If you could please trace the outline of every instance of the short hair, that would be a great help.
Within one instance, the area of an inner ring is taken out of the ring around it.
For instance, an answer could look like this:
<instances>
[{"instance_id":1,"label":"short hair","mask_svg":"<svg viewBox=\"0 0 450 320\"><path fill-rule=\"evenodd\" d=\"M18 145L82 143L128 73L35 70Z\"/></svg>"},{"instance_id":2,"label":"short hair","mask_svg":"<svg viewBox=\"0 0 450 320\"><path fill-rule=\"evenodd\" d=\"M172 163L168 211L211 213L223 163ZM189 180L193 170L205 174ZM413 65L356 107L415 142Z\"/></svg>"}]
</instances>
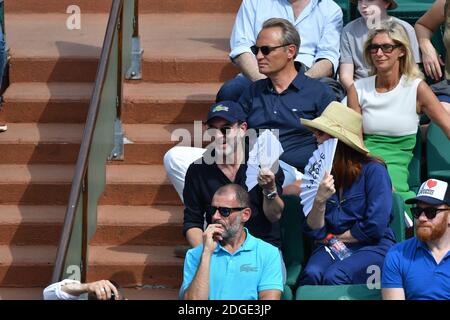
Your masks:
<instances>
[{"instance_id":1,"label":"short hair","mask_svg":"<svg viewBox=\"0 0 450 320\"><path fill-rule=\"evenodd\" d=\"M375 36L382 33L386 33L395 43L403 47L405 53L404 57L400 57L400 75L405 75L409 79L424 78L415 61L411 48L409 38L403 26L395 21L390 21L380 23L380 25L369 31L368 37L364 45L364 57L371 70L370 74L372 75L376 74L376 69L373 64L369 46Z\"/></svg>"},{"instance_id":2,"label":"short hair","mask_svg":"<svg viewBox=\"0 0 450 320\"><path fill-rule=\"evenodd\" d=\"M249 208L250 206L250 198L248 192L241 186L237 184L228 184L221 187L216 191L214 195L223 195L227 194L231 192L234 194L235 198L239 204L239 206L245 208Z\"/></svg>"},{"instance_id":3,"label":"short hair","mask_svg":"<svg viewBox=\"0 0 450 320\"><path fill-rule=\"evenodd\" d=\"M285 19L281 18L270 18L263 23L262 29L272 28L274 27L278 27L282 29L282 44L294 44L296 47L296 51L293 59L298 55L299 49L301 42L300 36L297 30L292 23Z\"/></svg>"}]
</instances>

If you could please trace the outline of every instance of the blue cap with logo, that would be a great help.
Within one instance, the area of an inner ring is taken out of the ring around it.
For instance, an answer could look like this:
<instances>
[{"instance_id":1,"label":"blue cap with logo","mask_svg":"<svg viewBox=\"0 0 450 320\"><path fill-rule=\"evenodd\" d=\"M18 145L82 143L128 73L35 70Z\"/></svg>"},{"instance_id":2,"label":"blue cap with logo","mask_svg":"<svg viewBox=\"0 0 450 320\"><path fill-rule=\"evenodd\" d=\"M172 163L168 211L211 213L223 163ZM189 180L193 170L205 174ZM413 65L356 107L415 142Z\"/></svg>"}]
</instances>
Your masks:
<instances>
[{"instance_id":1,"label":"blue cap with logo","mask_svg":"<svg viewBox=\"0 0 450 320\"><path fill-rule=\"evenodd\" d=\"M240 121L246 121L247 116L239 103L232 101L221 101L210 106L210 110L208 114L206 124L212 119L217 117L222 118L226 120L231 123L234 123Z\"/></svg>"}]
</instances>

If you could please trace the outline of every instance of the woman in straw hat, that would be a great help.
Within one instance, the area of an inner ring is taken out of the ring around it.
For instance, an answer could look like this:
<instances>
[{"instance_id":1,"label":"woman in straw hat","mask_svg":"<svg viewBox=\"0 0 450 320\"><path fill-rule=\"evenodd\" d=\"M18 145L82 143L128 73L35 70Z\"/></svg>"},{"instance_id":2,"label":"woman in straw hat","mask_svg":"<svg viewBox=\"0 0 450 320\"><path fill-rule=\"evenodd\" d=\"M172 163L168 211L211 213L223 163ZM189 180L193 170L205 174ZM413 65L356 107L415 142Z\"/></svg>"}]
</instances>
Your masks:
<instances>
[{"instance_id":1,"label":"woman in straw hat","mask_svg":"<svg viewBox=\"0 0 450 320\"><path fill-rule=\"evenodd\" d=\"M392 186L384 163L377 158L370 156L361 139L362 116L339 102L332 102L319 117L313 120L301 119L302 124L311 129L319 144L333 136L338 141L331 174L327 172L320 183L312 208L305 221L304 231L306 235L314 239L317 245L299 279L299 285L329 285L366 283L369 276L366 272L368 266L374 265L382 267L385 254L395 242L395 237L389 225L392 202ZM342 261L324 245L328 233L343 241L353 254Z\"/></svg>"},{"instance_id":2,"label":"woman in straw hat","mask_svg":"<svg viewBox=\"0 0 450 320\"><path fill-rule=\"evenodd\" d=\"M371 153L382 158L386 164L395 189L404 199L412 198L415 193L410 191L408 183L408 166L413 155L419 122L419 114L423 112L430 116L431 120L441 127L446 135L450 138L450 114L446 112L430 88L422 79L422 75L413 59L408 38L403 27L396 22L388 22L371 31L364 46L365 59L371 67L371 77L357 80L348 92L348 106L361 113L363 118L364 143Z\"/></svg>"}]
</instances>

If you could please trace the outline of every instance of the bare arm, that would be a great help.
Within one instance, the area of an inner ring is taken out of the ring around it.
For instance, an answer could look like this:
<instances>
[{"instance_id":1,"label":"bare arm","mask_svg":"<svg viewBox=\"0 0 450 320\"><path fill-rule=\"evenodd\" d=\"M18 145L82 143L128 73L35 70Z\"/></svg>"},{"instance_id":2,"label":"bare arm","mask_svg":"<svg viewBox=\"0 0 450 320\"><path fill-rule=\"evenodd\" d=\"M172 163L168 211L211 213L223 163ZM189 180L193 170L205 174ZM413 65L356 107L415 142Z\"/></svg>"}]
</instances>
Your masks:
<instances>
[{"instance_id":1,"label":"bare arm","mask_svg":"<svg viewBox=\"0 0 450 320\"><path fill-rule=\"evenodd\" d=\"M307 217L307 223L310 228L314 230L322 228L325 224L324 217L325 216L326 204L327 199L331 197L335 192L334 181L333 176L326 172L320 184L316 197L315 197L313 206L310 212Z\"/></svg>"},{"instance_id":2,"label":"bare arm","mask_svg":"<svg viewBox=\"0 0 450 320\"><path fill-rule=\"evenodd\" d=\"M188 229L186 233L186 238L190 246L193 248L203 243L203 230L202 230L199 228L194 227L189 229Z\"/></svg>"},{"instance_id":3,"label":"bare arm","mask_svg":"<svg viewBox=\"0 0 450 320\"><path fill-rule=\"evenodd\" d=\"M402 288L382 288L382 296L383 300L405 300L405 296L404 289Z\"/></svg>"},{"instance_id":4,"label":"bare arm","mask_svg":"<svg viewBox=\"0 0 450 320\"><path fill-rule=\"evenodd\" d=\"M264 213L269 221L273 223L277 221L281 218L282 212L284 208L284 203L278 194L274 199L270 200L265 196L263 196L263 209ZM275 176L270 170L266 169L261 169L258 176L258 183L261 187L263 189L263 193L268 194L274 191L276 191Z\"/></svg>"},{"instance_id":5,"label":"bare arm","mask_svg":"<svg viewBox=\"0 0 450 320\"><path fill-rule=\"evenodd\" d=\"M422 61L424 66L424 70L426 74L435 80L439 80L442 76L441 65L444 65L437 52L431 43L431 39L433 35L438 29L441 24L445 21L445 14L444 10L445 0L436 0L432 6L416 23L414 27L422 55Z\"/></svg>"},{"instance_id":6,"label":"bare arm","mask_svg":"<svg viewBox=\"0 0 450 320\"><path fill-rule=\"evenodd\" d=\"M418 108L417 112L423 111L434 122L443 130L448 139L450 139L450 114L445 109L434 94L429 86L423 81L419 85L417 90Z\"/></svg>"},{"instance_id":7,"label":"bare arm","mask_svg":"<svg viewBox=\"0 0 450 320\"><path fill-rule=\"evenodd\" d=\"M259 300L280 300L281 298L281 291L277 290L266 290L258 292Z\"/></svg>"},{"instance_id":8,"label":"bare arm","mask_svg":"<svg viewBox=\"0 0 450 320\"><path fill-rule=\"evenodd\" d=\"M304 73L308 76L312 78L328 77L332 77L334 72L333 71L333 64L327 59L321 59L312 65L310 69L306 72Z\"/></svg>"},{"instance_id":9,"label":"bare arm","mask_svg":"<svg viewBox=\"0 0 450 320\"><path fill-rule=\"evenodd\" d=\"M209 289L210 267L211 258L213 253L217 246L219 241L223 238L220 237L224 230L222 226L218 224L210 224L207 228L203 234L203 239L204 245L200 263L195 276L187 289L184 294L184 300L207 300L209 297Z\"/></svg>"},{"instance_id":10,"label":"bare arm","mask_svg":"<svg viewBox=\"0 0 450 320\"><path fill-rule=\"evenodd\" d=\"M339 79L347 91L353 85L354 81L354 65L350 63L344 63L339 65Z\"/></svg>"},{"instance_id":11,"label":"bare arm","mask_svg":"<svg viewBox=\"0 0 450 320\"><path fill-rule=\"evenodd\" d=\"M347 103L348 107L361 114L362 113L362 109L359 103L359 101L356 89L353 83L347 90Z\"/></svg>"},{"instance_id":12,"label":"bare arm","mask_svg":"<svg viewBox=\"0 0 450 320\"><path fill-rule=\"evenodd\" d=\"M247 77L249 80L254 81L266 78L266 76L260 73L258 68L257 61L255 57L252 53L245 52L238 56L233 60L245 77Z\"/></svg>"}]
</instances>

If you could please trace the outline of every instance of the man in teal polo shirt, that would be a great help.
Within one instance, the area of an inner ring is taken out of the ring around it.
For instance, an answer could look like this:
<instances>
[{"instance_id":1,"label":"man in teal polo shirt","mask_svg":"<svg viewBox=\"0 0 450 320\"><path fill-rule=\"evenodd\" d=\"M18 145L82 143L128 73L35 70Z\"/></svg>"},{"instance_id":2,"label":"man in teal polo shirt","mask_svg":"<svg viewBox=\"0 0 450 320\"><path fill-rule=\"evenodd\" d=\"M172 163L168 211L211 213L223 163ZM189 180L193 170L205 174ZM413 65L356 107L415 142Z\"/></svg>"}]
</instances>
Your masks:
<instances>
[{"instance_id":1,"label":"man in teal polo shirt","mask_svg":"<svg viewBox=\"0 0 450 320\"><path fill-rule=\"evenodd\" d=\"M415 218L416 232L417 236L407 240L392 247L386 256L382 273L382 290L383 300L450 300L450 188L449 181L443 181L435 179L430 179L423 183L416 197L407 200L406 204L418 204L411 211Z\"/></svg>"},{"instance_id":2,"label":"man in teal polo shirt","mask_svg":"<svg viewBox=\"0 0 450 320\"><path fill-rule=\"evenodd\" d=\"M251 216L250 202L248 194L241 186L234 184L228 184L218 189L214 195L210 212L212 221L203 234L203 244L188 251L185 259L183 283L180 290L180 298L187 300L257 300L280 299L283 290L281 258L278 249L272 245L252 236L244 226Z\"/></svg>"}]
</instances>

